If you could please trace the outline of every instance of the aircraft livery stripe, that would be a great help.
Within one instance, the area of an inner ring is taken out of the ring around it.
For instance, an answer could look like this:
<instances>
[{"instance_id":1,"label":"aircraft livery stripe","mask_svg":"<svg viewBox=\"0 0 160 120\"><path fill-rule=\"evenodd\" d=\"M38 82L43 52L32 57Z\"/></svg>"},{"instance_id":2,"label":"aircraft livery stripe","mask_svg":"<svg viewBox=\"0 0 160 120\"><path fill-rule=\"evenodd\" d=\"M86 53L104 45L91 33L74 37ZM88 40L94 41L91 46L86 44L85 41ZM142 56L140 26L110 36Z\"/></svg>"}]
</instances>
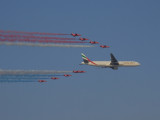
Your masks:
<instances>
[{"instance_id":1,"label":"aircraft livery stripe","mask_svg":"<svg viewBox=\"0 0 160 120\"><path fill-rule=\"evenodd\" d=\"M88 61L95 65L97 65L97 64L87 58Z\"/></svg>"},{"instance_id":2,"label":"aircraft livery stripe","mask_svg":"<svg viewBox=\"0 0 160 120\"><path fill-rule=\"evenodd\" d=\"M96 63L95 63L86 57L87 56L82 55L84 59L86 59L93 64L96 65Z\"/></svg>"}]
</instances>

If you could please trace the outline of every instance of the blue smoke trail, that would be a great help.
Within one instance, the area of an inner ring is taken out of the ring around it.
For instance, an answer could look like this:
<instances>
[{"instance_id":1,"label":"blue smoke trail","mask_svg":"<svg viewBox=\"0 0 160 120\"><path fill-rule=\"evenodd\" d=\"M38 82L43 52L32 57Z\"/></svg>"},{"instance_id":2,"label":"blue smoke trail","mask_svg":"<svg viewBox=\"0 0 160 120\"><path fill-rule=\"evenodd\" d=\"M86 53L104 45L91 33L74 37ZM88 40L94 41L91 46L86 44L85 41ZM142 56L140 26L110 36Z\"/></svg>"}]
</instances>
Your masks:
<instances>
[{"instance_id":1,"label":"blue smoke trail","mask_svg":"<svg viewBox=\"0 0 160 120\"><path fill-rule=\"evenodd\" d=\"M11 83L18 82L38 82L38 80L22 80L24 79L20 80L16 79L18 80L8 79L3 79L1 80L0 78L0 83L9 82L13 82Z\"/></svg>"}]
</instances>

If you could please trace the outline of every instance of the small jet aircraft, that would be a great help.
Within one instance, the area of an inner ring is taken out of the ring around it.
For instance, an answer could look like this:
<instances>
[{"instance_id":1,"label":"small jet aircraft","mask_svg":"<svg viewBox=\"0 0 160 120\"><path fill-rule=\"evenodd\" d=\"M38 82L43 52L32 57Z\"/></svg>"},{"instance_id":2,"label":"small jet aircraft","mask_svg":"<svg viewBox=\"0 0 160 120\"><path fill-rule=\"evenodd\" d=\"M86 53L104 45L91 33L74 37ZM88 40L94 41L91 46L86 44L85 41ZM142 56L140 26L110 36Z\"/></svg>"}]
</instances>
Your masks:
<instances>
[{"instance_id":1,"label":"small jet aircraft","mask_svg":"<svg viewBox=\"0 0 160 120\"><path fill-rule=\"evenodd\" d=\"M51 77L52 80L56 80L60 78L55 77Z\"/></svg>"},{"instance_id":2,"label":"small jet aircraft","mask_svg":"<svg viewBox=\"0 0 160 120\"><path fill-rule=\"evenodd\" d=\"M74 70L73 69L73 73L85 73L86 71Z\"/></svg>"},{"instance_id":3,"label":"small jet aircraft","mask_svg":"<svg viewBox=\"0 0 160 120\"><path fill-rule=\"evenodd\" d=\"M82 64L94 66L105 68L108 68L106 67L111 68L114 70L117 70L119 66L120 67L131 67L138 66L141 64L139 62L133 61L118 61L111 52L111 55L110 53L111 59L111 61L92 61L86 57L83 53L82 54L81 52L82 58L84 62L80 63Z\"/></svg>"},{"instance_id":4,"label":"small jet aircraft","mask_svg":"<svg viewBox=\"0 0 160 120\"><path fill-rule=\"evenodd\" d=\"M111 46L104 45L100 45L100 47L105 48L109 48Z\"/></svg>"},{"instance_id":5,"label":"small jet aircraft","mask_svg":"<svg viewBox=\"0 0 160 120\"><path fill-rule=\"evenodd\" d=\"M38 82L48 82L45 80L38 80Z\"/></svg>"},{"instance_id":6,"label":"small jet aircraft","mask_svg":"<svg viewBox=\"0 0 160 120\"><path fill-rule=\"evenodd\" d=\"M88 40L89 39L85 38L80 37L79 40L84 41L84 40Z\"/></svg>"},{"instance_id":7,"label":"small jet aircraft","mask_svg":"<svg viewBox=\"0 0 160 120\"><path fill-rule=\"evenodd\" d=\"M63 76L68 77L73 76L69 74L64 74Z\"/></svg>"},{"instance_id":8,"label":"small jet aircraft","mask_svg":"<svg viewBox=\"0 0 160 120\"><path fill-rule=\"evenodd\" d=\"M70 34L74 37L77 36L81 36L81 35L76 33L72 33Z\"/></svg>"},{"instance_id":9,"label":"small jet aircraft","mask_svg":"<svg viewBox=\"0 0 160 120\"><path fill-rule=\"evenodd\" d=\"M91 41L89 43L94 44L98 44L100 43L95 41Z\"/></svg>"}]
</instances>

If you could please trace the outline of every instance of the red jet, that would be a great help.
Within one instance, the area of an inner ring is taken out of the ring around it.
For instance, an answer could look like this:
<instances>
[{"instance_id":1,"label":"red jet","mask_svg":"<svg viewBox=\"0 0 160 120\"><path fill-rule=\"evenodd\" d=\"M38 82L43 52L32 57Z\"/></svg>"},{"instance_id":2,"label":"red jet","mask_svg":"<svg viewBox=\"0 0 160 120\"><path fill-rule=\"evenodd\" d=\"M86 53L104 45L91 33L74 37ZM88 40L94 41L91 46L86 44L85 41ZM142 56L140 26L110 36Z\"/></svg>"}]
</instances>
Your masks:
<instances>
[{"instance_id":1,"label":"red jet","mask_svg":"<svg viewBox=\"0 0 160 120\"><path fill-rule=\"evenodd\" d=\"M38 82L48 82L45 80L38 80Z\"/></svg>"},{"instance_id":2,"label":"red jet","mask_svg":"<svg viewBox=\"0 0 160 120\"><path fill-rule=\"evenodd\" d=\"M71 34L73 37L78 36L82 36L80 34L74 33L76 34L72 33Z\"/></svg>"},{"instance_id":3,"label":"red jet","mask_svg":"<svg viewBox=\"0 0 160 120\"><path fill-rule=\"evenodd\" d=\"M84 40L88 40L89 39L85 38L80 37L79 40L84 41Z\"/></svg>"},{"instance_id":4,"label":"red jet","mask_svg":"<svg viewBox=\"0 0 160 120\"><path fill-rule=\"evenodd\" d=\"M86 71L74 70L73 73L85 73Z\"/></svg>"},{"instance_id":5,"label":"red jet","mask_svg":"<svg viewBox=\"0 0 160 120\"><path fill-rule=\"evenodd\" d=\"M52 80L60 79L56 77L51 77Z\"/></svg>"},{"instance_id":6,"label":"red jet","mask_svg":"<svg viewBox=\"0 0 160 120\"><path fill-rule=\"evenodd\" d=\"M98 44L100 43L95 41L91 41L89 43L94 44Z\"/></svg>"},{"instance_id":7,"label":"red jet","mask_svg":"<svg viewBox=\"0 0 160 120\"><path fill-rule=\"evenodd\" d=\"M104 45L100 45L100 47L105 48L109 48L111 46Z\"/></svg>"},{"instance_id":8,"label":"red jet","mask_svg":"<svg viewBox=\"0 0 160 120\"><path fill-rule=\"evenodd\" d=\"M64 74L63 76L68 77L73 76L69 74Z\"/></svg>"}]
</instances>

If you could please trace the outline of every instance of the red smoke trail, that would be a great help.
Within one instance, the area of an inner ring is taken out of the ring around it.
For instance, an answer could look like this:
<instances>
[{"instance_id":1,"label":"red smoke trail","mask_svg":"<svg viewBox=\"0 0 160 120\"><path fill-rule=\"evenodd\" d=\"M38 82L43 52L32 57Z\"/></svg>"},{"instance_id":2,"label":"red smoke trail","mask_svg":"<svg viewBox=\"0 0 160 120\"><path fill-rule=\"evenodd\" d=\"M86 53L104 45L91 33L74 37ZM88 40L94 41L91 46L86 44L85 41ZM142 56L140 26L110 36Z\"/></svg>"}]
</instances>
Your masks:
<instances>
[{"instance_id":1,"label":"red smoke trail","mask_svg":"<svg viewBox=\"0 0 160 120\"><path fill-rule=\"evenodd\" d=\"M56 33L48 33L34 32L29 32L15 31L8 31L0 30L0 33L11 34L11 33L14 34L22 34L35 35L70 35L70 34Z\"/></svg>"},{"instance_id":2,"label":"red smoke trail","mask_svg":"<svg viewBox=\"0 0 160 120\"><path fill-rule=\"evenodd\" d=\"M77 40L74 38L67 38L55 37L51 37L45 36L47 37L35 36L31 35L31 36L22 35L18 35L14 34L8 35L0 34L0 37L9 38L24 38L37 39L51 39L64 40Z\"/></svg>"},{"instance_id":3,"label":"red smoke trail","mask_svg":"<svg viewBox=\"0 0 160 120\"><path fill-rule=\"evenodd\" d=\"M46 43L87 43L89 42L77 41L70 41L56 40L46 40L48 39L44 40L32 39L4 39L0 38L0 41L4 41L15 42L33 42Z\"/></svg>"}]
</instances>

